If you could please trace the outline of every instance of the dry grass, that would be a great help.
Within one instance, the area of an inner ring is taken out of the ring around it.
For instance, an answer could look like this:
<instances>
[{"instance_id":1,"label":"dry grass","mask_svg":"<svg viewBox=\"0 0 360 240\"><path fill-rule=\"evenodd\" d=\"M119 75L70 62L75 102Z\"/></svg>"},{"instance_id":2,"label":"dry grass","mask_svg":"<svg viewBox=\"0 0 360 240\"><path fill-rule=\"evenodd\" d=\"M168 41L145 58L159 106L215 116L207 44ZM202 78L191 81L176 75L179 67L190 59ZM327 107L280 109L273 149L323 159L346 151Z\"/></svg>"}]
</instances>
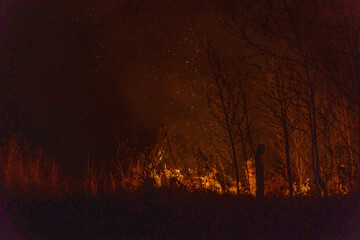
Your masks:
<instances>
[{"instance_id":1,"label":"dry grass","mask_svg":"<svg viewBox=\"0 0 360 240\"><path fill-rule=\"evenodd\" d=\"M8 191L23 192L35 192L43 191L51 193L56 193L60 187L60 182L58 174L58 168L54 159L49 159L44 156L41 149L35 153L31 152L26 146L27 145L21 147L13 137L7 144L0 146L1 157L0 161L1 167L1 179L0 179L2 188Z\"/></svg>"},{"instance_id":2,"label":"dry grass","mask_svg":"<svg viewBox=\"0 0 360 240\"><path fill-rule=\"evenodd\" d=\"M76 180L58 176L58 167L55 160L44 155L41 149L37 151L30 151L26 144L20 144L14 137L5 144L0 144L0 187L7 192L53 194L65 194L79 191L93 194L93 195L105 193L111 194L123 191L130 192L135 192L143 186L151 186L162 188L179 188L188 191L207 191L219 193L225 193L236 194L236 182L222 172L217 170L216 166L200 164L192 170L186 166L177 166L180 168L167 168L165 152L164 147L160 140L151 150L136 157L127 149L125 144L119 145L116 157L110 166L105 167L89 155L87 165L87 173L84 179ZM275 177L267 180L266 185L268 193L276 193L276 188L287 185L285 179ZM295 186L297 191L297 195L302 196L308 195L310 189L308 184L303 186ZM251 193L254 195L255 189L255 176L250 176ZM286 195L286 193L280 191L278 195ZM243 189L244 195L247 191Z\"/></svg>"}]
</instances>

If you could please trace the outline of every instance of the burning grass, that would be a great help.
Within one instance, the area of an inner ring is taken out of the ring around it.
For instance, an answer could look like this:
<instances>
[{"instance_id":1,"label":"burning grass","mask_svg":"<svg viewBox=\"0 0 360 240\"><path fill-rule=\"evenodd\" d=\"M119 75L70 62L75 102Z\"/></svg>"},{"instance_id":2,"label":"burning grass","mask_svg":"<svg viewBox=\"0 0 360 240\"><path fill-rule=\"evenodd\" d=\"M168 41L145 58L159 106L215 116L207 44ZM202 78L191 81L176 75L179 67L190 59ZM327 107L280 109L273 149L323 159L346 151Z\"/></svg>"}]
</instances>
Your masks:
<instances>
[{"instance_id":1,"label":"burning grass","mask_svg":"<svg viewBox=\"0 0 360 240\"><path fill-rule=\"evenodd\" d=\"M58 169L54 161L45 158L41 152L32 153L20 145L13 139L1 148L2 189L8 191L4 196L7 212L26 239L291 239L337 239L338 234L349 233L347 222L352 220L358 200L356 196L347 196L318 199L310 197L298 197L294 200L267 197L264 201L256 201L251 193L254 192L255 180L254 176L250 175L250 193L236 196L235 181L212 166L201 165L201 168L168 168L163 161L163 153L157 148L136 158L129 156L125 164L119 156L108 169L98 167L95 160L89 157L86 178L79 184L58 176ZM306 195L308 190L305 184L302 191L299 187L299 195Z\"/></svg>"},{"instance_id":2,"label":"burning grass","mask_svg":"<svg viewBox=\"0 0 360 240\"><path fill-rule=\"evenodd\" d=\"M195 164L191 165L172 166L168 167L164 147L158 143L151 151L145 152L136 157L130 154L122 154L118 153L116 159L106 168L98 164L94 158L88 157L86 176L82 179L73 180L63 177L59 177L56 161L45 156L41 149L35 152L29 150L26 144L21 144L14 138L0 146L0 179L1 189L7 192L30 193L38 192L44 194L64 194L81 191L90 193L94 195L107 193L112 194L123 191L134 192L145 186L151 186L157 188L175 188L190 192L214 192L220 194L236 194L236 181L224 171L224 167L220 164L211 163L202 155L199 160L194 160ZM284 196L288 195L286 179L273 173L265 182L267 195ZM247 163L249 187L240 186L241 194L255 196L256 186L254 159L249 159ZM310 186L309 177L301 184L294 182L294 196L309 196L312 192ZM345 194L349 191L343 191L338 193ZM124 144L120 148L127 148Z\"/></svg>"}]
</instances>

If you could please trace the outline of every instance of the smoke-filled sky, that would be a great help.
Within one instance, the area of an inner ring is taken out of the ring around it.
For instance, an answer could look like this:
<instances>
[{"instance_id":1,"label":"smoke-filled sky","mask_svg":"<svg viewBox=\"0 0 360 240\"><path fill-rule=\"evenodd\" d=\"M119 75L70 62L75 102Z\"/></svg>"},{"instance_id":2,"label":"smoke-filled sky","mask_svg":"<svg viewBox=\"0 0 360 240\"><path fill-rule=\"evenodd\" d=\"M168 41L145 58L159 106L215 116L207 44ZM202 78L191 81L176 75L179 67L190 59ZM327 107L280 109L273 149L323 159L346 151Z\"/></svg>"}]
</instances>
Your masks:
<instances>
[{"instance_id":1,"label":"smoke-filled sky","mask_svg":"<svg viewBox=\"0 0 360 240\"><path fill-rule=\"evenodd\" d=\"M150 144L155 139L162 124L175 124L181 120L197 118L191 105L194 97L193 82L199 77L192 69L191 63L196 55L195 41L190 27L194 20L208 16L212 11L212 7L205 2L181 1L83 0L79 1L39 0L29 1L13 0L5 0L0 3L0 44L1 120L0 125L2 138L14 135L21 136L34 146L42 146L47 152L64 161L70 169L84 165L89 152L99 158L109 158L113 152L117 140L124 141L128 140L130 145L141 148Z\"/></svg>"}]
</instances>

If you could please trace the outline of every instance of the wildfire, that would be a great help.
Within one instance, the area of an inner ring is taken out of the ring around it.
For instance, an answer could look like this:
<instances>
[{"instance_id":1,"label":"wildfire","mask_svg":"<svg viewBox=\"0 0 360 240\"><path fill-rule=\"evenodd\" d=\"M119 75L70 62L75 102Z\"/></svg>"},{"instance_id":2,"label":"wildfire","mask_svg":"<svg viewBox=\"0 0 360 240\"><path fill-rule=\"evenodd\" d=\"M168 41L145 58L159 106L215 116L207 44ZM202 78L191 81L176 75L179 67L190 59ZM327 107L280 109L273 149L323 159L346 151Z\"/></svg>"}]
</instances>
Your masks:
<instances>
[{"instance_id":1,"label":"wildfire","mask_svg":"<svg viewBox=\"0 0 360 240\"><path fill-rule=\"evenodd\" d=\"M222 165L220 168L210 164L203 163L193 167L171 168L165 163L169 161L167 151L163 149L156 149L148 156L143 155L136 159L132 159L126 171L122 166L120 159L114 165L108 169L101 169L94 166L94 162L88 164L88 174L82 185L83 189L94 194L101 192L116 192L120 190L135 191L141 189L144 185L150 184L156 188L179 188L189 192L198 191L202 191L215 192L219 194L237 194L236 180L224 171ZM37 188L43 191L57 192L65 191L78 186L72 186L72 183L62 178L59 178L57 172L57 166L53 160L46 165L46 159L42 159L41 153L33 155L20 150L21 149L15 140L11 140L9 144L6 148L0 148L3 157L1 160L3 168L3 181L8 188L18 188L26 190ZM282 176L274 173L269 173L265 180L265 193L269 195L289 195L289 192L286 179ZM246 178L249 186L243 185L239 186L240 193L255 196L256 194L256 181L255 160L252 158L246 162ZM294 196L307 196L312 194L311 183L311 178L305 178L300 181L293 182ZM340 183L333 182L330 184L337 185L335 194L346 194L349 190L348 186ZM150 157L151 161L146 163L145 159L149 159Z\"/></svg>"}]
</instances>

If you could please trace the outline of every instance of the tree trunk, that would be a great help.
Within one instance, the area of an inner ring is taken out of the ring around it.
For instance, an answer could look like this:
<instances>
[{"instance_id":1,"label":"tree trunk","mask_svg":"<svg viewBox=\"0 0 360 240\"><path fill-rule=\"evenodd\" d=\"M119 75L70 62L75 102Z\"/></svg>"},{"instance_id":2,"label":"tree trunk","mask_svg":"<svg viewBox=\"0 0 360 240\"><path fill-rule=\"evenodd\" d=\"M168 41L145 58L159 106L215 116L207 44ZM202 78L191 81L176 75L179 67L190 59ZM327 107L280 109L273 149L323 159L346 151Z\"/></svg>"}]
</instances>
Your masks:
<instances>
[{"instance_id":1,"label":"tree trunk","mask_svg":"<svg viewBox=\"0 0 360 240\"><path fill-rule=\"evenodd\" d=\"M314 91L311 87L310 89L311 93L311 109L312 119L312 123L313 135L312 133L314 151L315 155L315 163L316 177L320 186L322 189L324 196L327 196L327 190L326 186L321 177L320 172L320 165L318 149L317 136L317 128L316 115L315 102Z\"/></svg>"},{"instance_id":2,"label":"tree trunk","mask_svg":"<svg viewBox=\"0 0 360 240\"><path fill-rule=\"evenodd\" d=\"M314 178L314 183L316 187L316 193L320 196L321 196L317 175L317 173L315 161L314 140L313 136L314 134L312 116L310 108L307 110L309 110L308 115L309 113L309 122L311 137L311 148L312 166Z\"/></svg>"},{"instance_id":3,"label":"tree trunk","mask_svg":"<svg viewBox=\"0 0 360 240\"><path fill-rule=\"evenodd\" d=\"M359 48L359 44L358 40L355 40L354 43L352 51L352 59L354 66L355 78L357 86L357 94L356 98L358 111L358 129L357 136L358 134L357 145L357 151L358 171L358 176L357 182L359 190L360 188L360 75L359 56L359 52L358 54ZM360 30L360 25L359 28Z\"/></svg>"},{"instance_id":4,"label":"tree trunk","mask_svg":"<svg viewBox=\"0 0 360 240\"><path fill-rule=\"evenodd\" d=\"M239 171L236 155L236 153L234 139L233 140L231 129L227 132L229 132L229 134L232 150L233 158L233 162L236 174L236 187L237 195L241 194L240 193L239 184L240 183L239 176Z\"/></svg>"},{"instance_id":5,"label":"tree trunk","mask_svg":"<svg viewBox=\"0 0 360 240\"><path fill-rule=\"evenodd\" d=\"M358 104L358 132L357 147L358 155L357 153L358 161L358 172L356 181L358 185L359 191L360 189L360 84L359 82L358 97L359 97Z\"/></svg>"},{"instance_id":6,"label":"tree trunk","mask_svg":"<svg viewBox=\"0 0 360 240\"><path fill-rule=\"evenodd\" d=\"M357 86L357 98L358 116L358 131L357 136L358 134L357 144L357 148L358 172L358 176L357 182L359 190L360 188L360 148L360 71L359 67L358 58L356 57L354 57L355 71Z\"/></svg>"},{"instance_id":7,"label":"tree trunk","mask_svg":"<svg viewBox=\"0 0 360 240\"><path fill-rule=\"evenodd\" d=\"M245 141L241 127L242 126L239 126L239 130L241 141L243 152L243 154L245 166L244 165L245 171L245 180L244 178L245 188L246 192L249 194L251 193L250 190L249 171L247 164L248 159L246 151L246 146Z\"/></svg>"},{"instance_id":8,"label":"tree trunk","mask_svg":"<svg viewBox=\"0 0 360 240\"><path fill-rule=\"evenodd\" d=\"M286 122L284 122L284 132L285 150L286 157L287 173L288 177L289 191L289 195L291 199L293 196L293 184L291 168L290 161L290 156L289 143L289 139L288 130L286 126Z\"/></svg>"}]
</instances>

